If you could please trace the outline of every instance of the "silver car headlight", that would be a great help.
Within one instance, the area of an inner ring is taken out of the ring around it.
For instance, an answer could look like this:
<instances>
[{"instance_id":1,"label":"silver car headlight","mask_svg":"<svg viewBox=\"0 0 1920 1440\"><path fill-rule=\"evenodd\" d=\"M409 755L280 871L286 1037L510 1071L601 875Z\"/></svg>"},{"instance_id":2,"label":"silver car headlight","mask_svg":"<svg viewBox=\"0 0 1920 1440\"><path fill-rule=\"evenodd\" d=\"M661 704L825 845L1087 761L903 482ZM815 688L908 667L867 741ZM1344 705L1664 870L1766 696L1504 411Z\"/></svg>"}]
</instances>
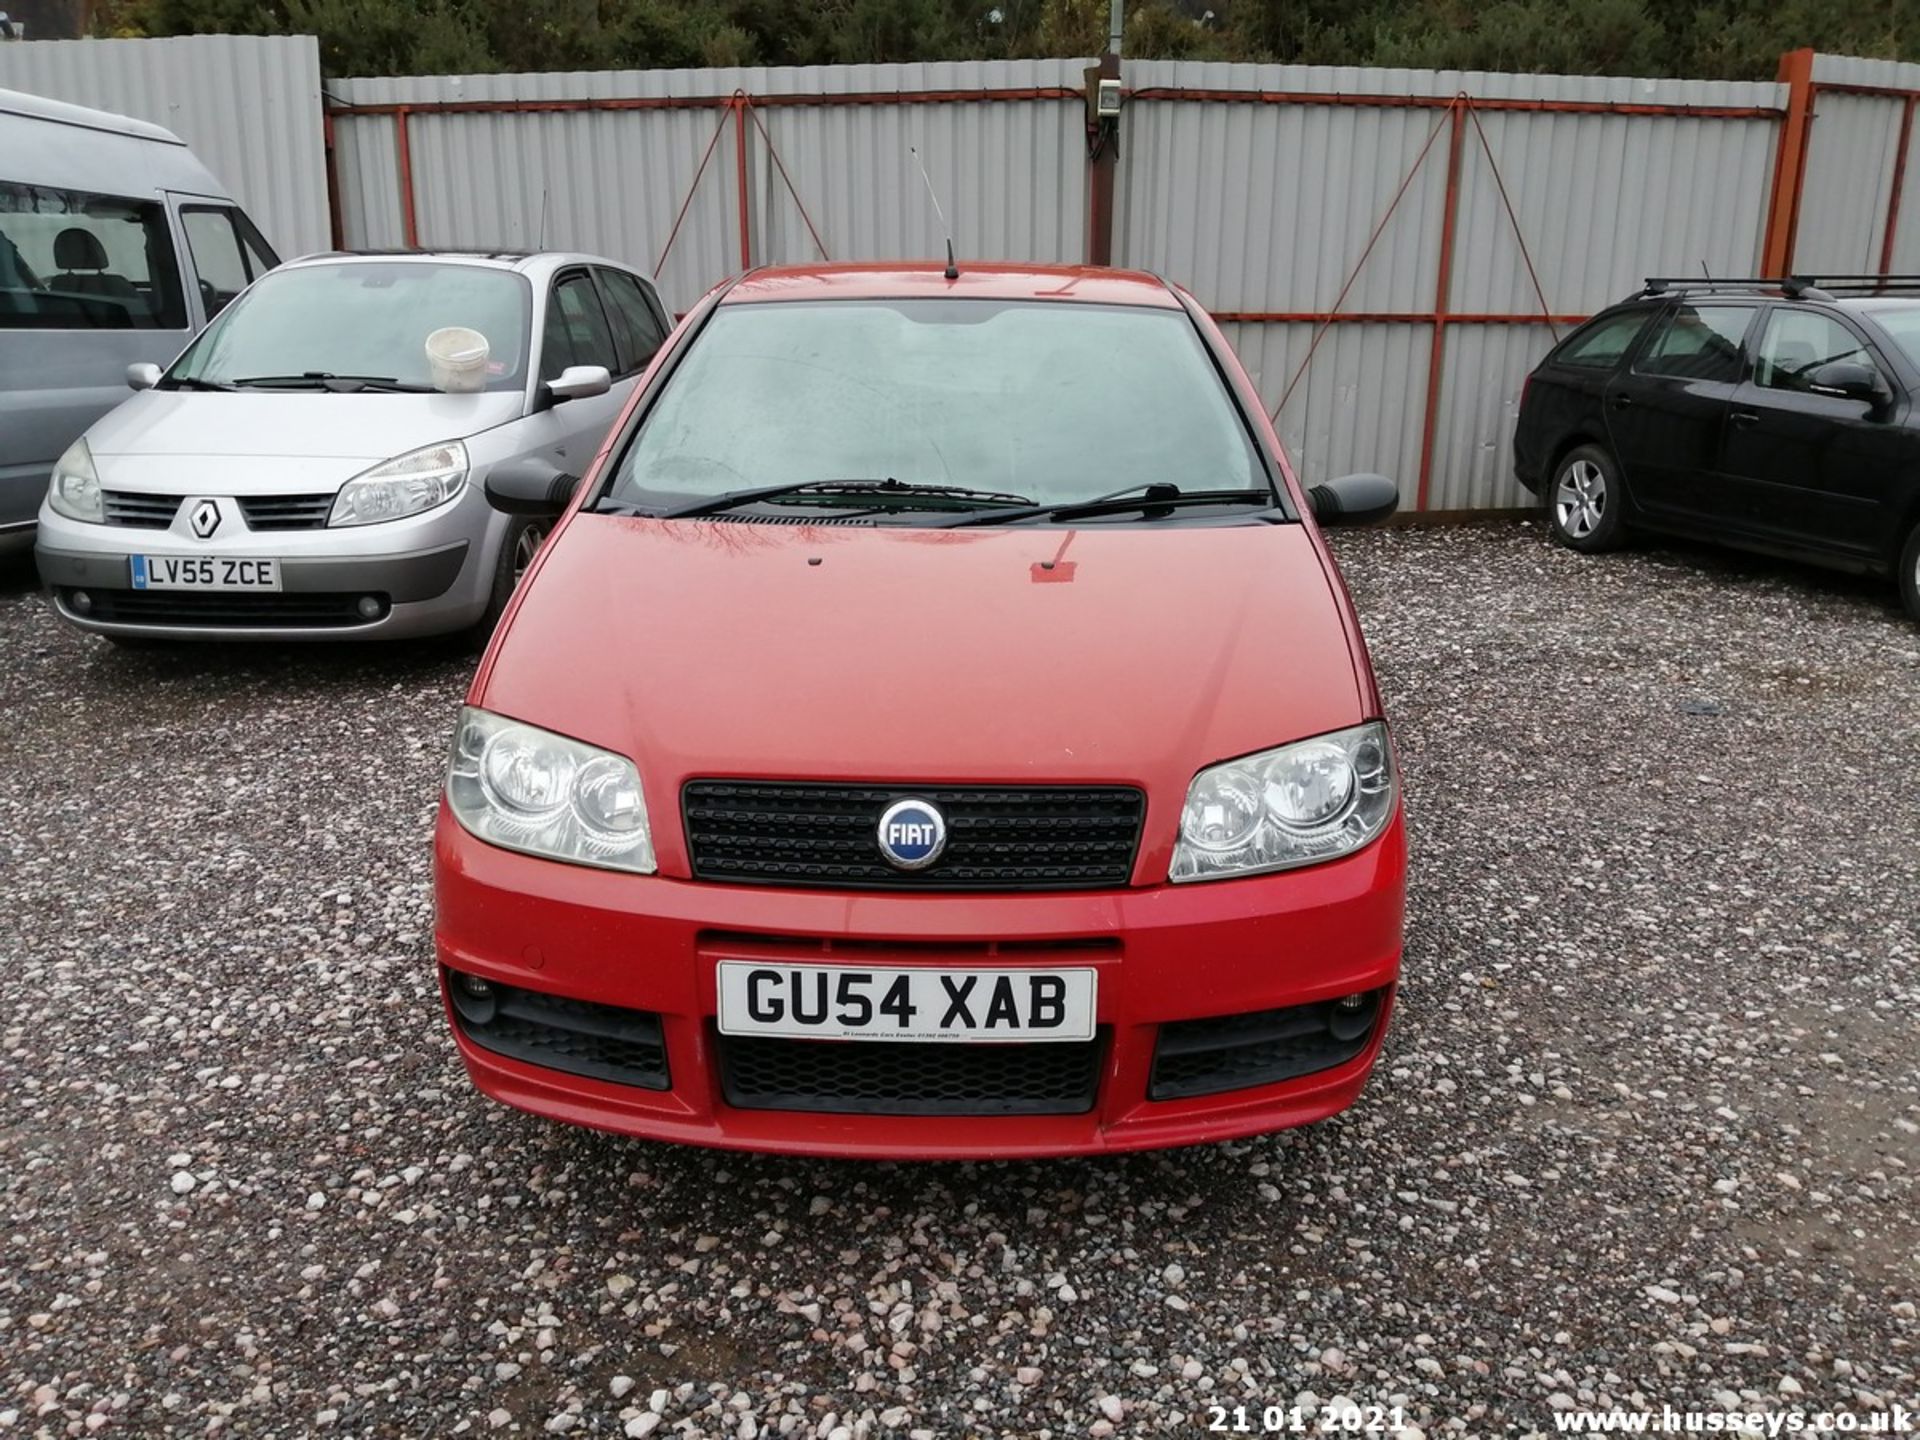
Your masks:
<instances>
[{"instance_id":1,"label":"silver car headlight","mask_svg":"<svg viewBox=\"0 0 1920 1440\"><path fill-rule=\"evenodd\" d=\"M100 485L89 447L84 437L73 442L55 463L50 479L47 497L51 509L61 516L78 521L102 523L104 519L103 504Z\"/></svg>"},{"instance_id":2,"label":"silver car headlight","mask_svg":"<svg viewBox=\"0 0 1920 1440\"><path fill-rule=\"evenodd\" d=\"M463 442L455 440L429 445L384 462L347 481L337 494L328 522L329 526L354 526L401 519L429 510L453 500L467 483L470 462Z\"/></svg>"},{"instance_id":3,"label":"silver car headlight","mask_svg":"<svg viewBox=\"0 0 1920 1440\"><path fill-rule=\"evenodd\" d=\"M1394 812L1396 786L1390 741L1384 723L1372 722L1211 767L1199 773L1190 784L1168 879L1176 883L1295 868L1337 858L1362 848L1383 833Z\"/></svg>"},{"instance_id":4,"label":"silver car headlight","mask_svg":"<svg viewBox=\"0 0 1920 1440\"><path fill-rule=\"evenodd\" d=\"M648 817L637 769L629 758L473 707L463 707L446 780L446 796L455 818L477 838L505 848L572 863L649 874L656 870Z\"/></svg>"}]
</instances>

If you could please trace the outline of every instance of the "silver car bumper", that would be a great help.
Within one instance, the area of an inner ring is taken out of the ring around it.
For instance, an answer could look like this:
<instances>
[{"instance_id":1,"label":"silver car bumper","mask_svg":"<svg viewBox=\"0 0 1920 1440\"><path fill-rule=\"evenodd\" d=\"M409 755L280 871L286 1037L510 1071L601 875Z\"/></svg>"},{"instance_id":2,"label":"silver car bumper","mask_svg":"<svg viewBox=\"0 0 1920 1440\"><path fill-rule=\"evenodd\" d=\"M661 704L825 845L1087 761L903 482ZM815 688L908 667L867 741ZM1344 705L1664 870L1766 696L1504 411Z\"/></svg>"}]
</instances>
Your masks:
<instances>
[{"instance_id":1,"label":"silver car bumper","mask_svg":"<svg viewBox=\"0 0 1920 1440\"><path fill-rule=\"evenodd\" d=\"M230 641L395 639L459 631L479 621L490 599L498 544L506 522L479 494L470 492L438 512L382 526L254 532L237 523L206 543L171 530L75 522L43 508L34 550L36 564L60 617L84 631L117 636ZM133 555L273 558L278 564L282 589L276 592L136 591L131 584Z\"/></svg>"}]
</instances>

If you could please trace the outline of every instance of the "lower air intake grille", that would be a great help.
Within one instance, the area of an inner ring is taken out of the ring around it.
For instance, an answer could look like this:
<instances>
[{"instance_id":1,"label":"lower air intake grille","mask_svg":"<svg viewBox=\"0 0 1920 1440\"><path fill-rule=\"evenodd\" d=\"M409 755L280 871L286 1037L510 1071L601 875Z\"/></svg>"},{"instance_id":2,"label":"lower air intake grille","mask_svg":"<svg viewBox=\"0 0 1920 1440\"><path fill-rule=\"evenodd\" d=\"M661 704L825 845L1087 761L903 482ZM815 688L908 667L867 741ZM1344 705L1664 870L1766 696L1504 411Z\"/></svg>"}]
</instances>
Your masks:
<instances>
[{"instance_id":1,"label":"lower air intake grille","mask_svg":"<svg viewBox=\"0 0 1920 1440\"><path fill-rule=\"evenodd\" d=\"M363 592L293 592L271 593L84 589L91 608L79 609L73 603L75 587L63 587L58 593L66 610L85 619L118 624L236 629L345 627L373 623L357 609ZM380 607L376 620L384 617L390 607L387 595L374 595Z\"/></svg>"},{"instance_id":2,"label":"lower air intake grille","mask_svg":"<svg viewBox=\"0 0 1920 1440\"><path fill-rule=\"evenodd\" d=\"M448 971L448 987L460 1031L475 1044L499 1054L545 1068L652 1090L669 1089L667 1056L658 1015L486 982L487 995L471 994L468 977Z\"/></svg>"},{"instance_id":3,"label":"lower air intake grille","mask_svg":"<svg viewBox=\"0 0 1920 1440\"><path fill-rule=\"evenodd\" d=\"M989 1116L1085 1113L1094 1107L1102 1041L1026 1044L835 1041L719 1036L718 1042L724 1098L734 1108L901 1115Z\"/></svg>"},{"instance_id":4,"label":"lower air intake grille","mask_svg":"<svg viewBox=\"0 0 1920 1440\"><path fill-rule=\"evenodd\" d=\"M1366 1048L1376 1028L1386 992L1380 989L1361 996L1359 1006L1350 1008L1335 1001L1161 1025L1148 1094L1154 1100L1181 1098L1266 1085L1328 1069L1352 1060Z\"/></svg>"},{"instance_id":5,"label":"lower air intake grille","mask_svg":"<svg viewBox=\"0 0 1920 1440\"><path fill-rule=\"evenodd\" d=\"M693 780L683 787L684 812L694 874L701 880L771 885L899 890L1063 890L1123 887L1129 882L1145 804L1141 791L1124 786L972 787ZM885 863L878 847L878 821L888 805L907 796L929 801L943 812L949 829L946 850L929 869L902 871Z\"/></svg>"},{"instance_id":6,"label":"lower air intake grille","mask_svg":"<svg viewBox=\"0 0 1920 1440\"><path fill-rule=\"evenodd\" d=\"M323 494L275 495L240 497L237 502L249 528L256 531L325 528L335 500L333 493Z\"/></svg>"},{"instance_id":7,"label":"lower air intake grille","mask_svg":"<svg viewBox=\"0 0 1920 1440\"><path fill-rule=\"evenodd\" d=\"M105 524L138 528L165 529L171 525L181 501L179 496L103 490L102 495L103 517Z\"/></svg>"}]
</instances>

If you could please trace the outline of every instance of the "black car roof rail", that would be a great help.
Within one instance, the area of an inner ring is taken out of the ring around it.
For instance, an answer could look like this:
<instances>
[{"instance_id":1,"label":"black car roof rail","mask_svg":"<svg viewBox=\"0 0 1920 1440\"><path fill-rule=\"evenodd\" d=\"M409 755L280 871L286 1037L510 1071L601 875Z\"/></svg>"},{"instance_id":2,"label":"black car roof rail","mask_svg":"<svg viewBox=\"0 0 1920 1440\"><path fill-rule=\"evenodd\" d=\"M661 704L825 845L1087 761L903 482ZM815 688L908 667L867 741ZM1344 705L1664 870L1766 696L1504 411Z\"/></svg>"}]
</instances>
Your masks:
<instances>
[{"instance_id":1,"label":"black car roof rail","mask_svg":"<svg viewBox=\"0 0 1920 1440\"><path fill-rule=\"evenodd\" d=\"M1920 292L1920 274L1852 274L1848 275L1799 275L1775 278L1757 277L1706 278L1702 277L1648 277L1638 296L1642 297L1699 291L1746 290L1774 291L1793 299L1829 301L1839 296L1878 293Z\"/></svg>"}]
</instances>

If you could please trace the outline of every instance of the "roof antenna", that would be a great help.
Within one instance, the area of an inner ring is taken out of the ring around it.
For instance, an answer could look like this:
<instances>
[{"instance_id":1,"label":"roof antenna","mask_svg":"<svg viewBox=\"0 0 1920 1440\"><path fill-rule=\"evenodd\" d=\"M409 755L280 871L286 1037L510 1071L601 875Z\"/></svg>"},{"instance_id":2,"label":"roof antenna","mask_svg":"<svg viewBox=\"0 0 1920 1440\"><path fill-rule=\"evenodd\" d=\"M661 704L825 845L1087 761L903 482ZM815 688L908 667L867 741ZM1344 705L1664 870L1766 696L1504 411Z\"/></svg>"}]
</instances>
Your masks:
<instances>
[{"instance_id":1,"label":"roof antenna","mask_svg":"<svg viewBox=\"0 0 1920 1440\"><path fill-rule=\"evenodd\" d=\"M542 196L542 206L536 251L544 251L547 229L549 191L547 187L543 185Z\"/></svg>"},{"instance_id":2,"label":"roof antenna","mask_svg":"<svg viewBox=\"0 0 1920 1440\"><path fill-rule=\"evenodd\" d=\"M951 231L925 166L915 147L909 146L910 153L914 158L925 183L929 196L946 237L947 263L943 278L954 280L959 277Z\"/></svg>"}]
</instances>

